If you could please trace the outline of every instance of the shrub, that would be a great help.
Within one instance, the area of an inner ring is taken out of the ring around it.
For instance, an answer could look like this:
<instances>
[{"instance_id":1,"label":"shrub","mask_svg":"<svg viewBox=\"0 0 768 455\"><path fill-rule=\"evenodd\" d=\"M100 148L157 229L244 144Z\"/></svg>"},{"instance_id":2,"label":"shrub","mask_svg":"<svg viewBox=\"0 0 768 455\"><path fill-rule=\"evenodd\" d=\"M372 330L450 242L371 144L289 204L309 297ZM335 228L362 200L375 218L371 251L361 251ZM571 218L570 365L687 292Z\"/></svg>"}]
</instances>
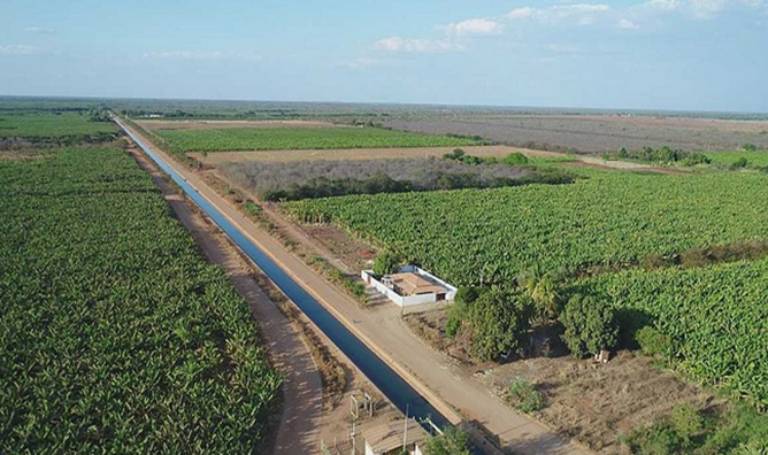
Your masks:
<instances>
[{"instance_id":1,"label":"shrub","mask_svg":"<svg viewBox=\"0 0 768 455\"><path fill-rule=\"evenodd\" d=\"M615 310L608 302L596 299L590 296L575 295L569 300L560 316L560 320L566 330L562 337L574 356L581 357L590 354L596 355L602 350L614 348L618 340L618 328L615 318Z\"/></svg>"},{"instance_id":2,"label":"shrub","mask_svg":"<svg viewBox=\"0 0 768 455\"><path fill-rule=\"evenodd\" d=\"M469 444L469 435L464 431L455 427L447 427L443 434L429 438L424 447L424 453L427 455L470 455Z\"/></svg>"},{"instance_id":3,"label":"shrub","mask_svg":"<svg viewBox=\"0 0 768 455\"><path fill-rule=\"evenodd\" d=\"M747 167L749 163L747 159L745 157L741 157L731 164L730 169L735 170L742 169Z\"/></svg>"},{"instance_id":4,"label":"shrub","mask_svg":"<svg viewBox=\"0 0 768 455\"><path fill-rule=\"evenodd\" d=\"M757 150L757 146L753 144L747 143L748 144L744 144L742 147L743 150L749 152L753 152Z\"/></svg>"},{"instance_id":5,"label":"shrub","mask_svg":"<svg viewBox=\"0 0 768 455\"><path fill-rule=\"evenodd\" d=\"M517 378L510 383L507 389L507 400L514 408L526 413L531 413L539 410L544 407L544 397L530 382L522 378Z\"/></svg>"},{"instance_id":6,"label":"shrub","mask_svg":"<svg viewBox=\"0 0 768 455\"><path fill-rule=\"evenodd\" d=\"M482 360L496 360L500 357L519 350L524 346L530 325L530 304L528 299L522 294L495 288L484 291L473 303L467 305L467 321L472 331L472 354Z\"/></svg>"},{"instance_id":7,"label":"shrub","mask_svg":"<svg viewBox=\"0 0 768 455\"><path fill-rule=\"evenodd\" d=\"M667 357L671 354L672 346L672 341L670 337L663 334L651 326L646 326L638 330L635 335L635 339L643 354L651 356L660 355Z\"/></svg>"},{"instance_id":8,"label":"shrub","mask_svg":"<svg viewBox=\"0 0 768 455\"><path fill-rule=\"evenodd\" d=\"M373 270L376 275L385 275L396 272L400 264L401 260L400 256L388 250L384 250L377 255L374 261Z\"/></svg>"},{"instance_id":9,"label":"shrub","mask_svg":"<svg viewBox=\"0 0 768 455\"><path fill-rule=\"evenodd\" d=\"M522 165L528 164L529 162L528 158L524 154L517 152L513 152L503 158L502 163L513 166Z\"/></svg>"},{"instance_id":10,"label":"shrub","mask_svg":"<svg viewBox=\"0 0 768 455\"><path fill-rule=\"evenodd\" d=\"M476 300L478 296L478 293L476 289L471 287L464 287L459 288L454 299L454 303L448 310L448 317L446 322L445 331L446 336L453 339L458 333L461 327L462 321L466 318L467 310L467 306Z\"/></svg>"}]
</instances>

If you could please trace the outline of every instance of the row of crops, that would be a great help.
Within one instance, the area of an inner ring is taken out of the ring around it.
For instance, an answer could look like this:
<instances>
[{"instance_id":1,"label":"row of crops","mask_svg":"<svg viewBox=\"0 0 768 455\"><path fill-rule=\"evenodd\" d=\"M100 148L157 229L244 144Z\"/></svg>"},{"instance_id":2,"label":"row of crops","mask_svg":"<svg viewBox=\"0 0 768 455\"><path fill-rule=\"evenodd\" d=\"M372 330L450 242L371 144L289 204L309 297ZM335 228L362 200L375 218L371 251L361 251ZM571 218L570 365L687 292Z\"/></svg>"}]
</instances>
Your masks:
<instances>
[{"instance_id":1,"label":"row of crops","mask_svg":"<svg viewBox=\"0 0 768 455\"><path fill-rule=\"evenodd\" d=\"M55 139L59 142L74 144L82 141L97 142L116 137L117 129L113 123L101 121L96 121L90 116L84 113L72 112L53 113L49 112L30 112L21 114L17 113L5 115L0 115L0 139L6 139L11 138L24 139L31 142L49 142Z\"/></svg>"},{"instance_id":2,"label":"row of crops","mask_svg":"<svg viewBox=\"0 0 768 455\"><path fill-rule=\"evenodd\" d=\"M644 315L651 319L658 330L670 337L671 345L667 355L689 374L708 383L716 384L755 401L764 408L768 407L768 258L753 262L739 262L697 269L681 270L672 268L648 272L635 270L595 277L576 284L580 291L601 296L616 304L620 309L637 311L631 317L642 319Z\"/></svg>"},{"instance_id":3,"label":"row of crops","mask_svg":"<svg viewBox=\"0 0 768 455\"><path fill-rule=\"evenodd\" d=\"M535 265L553 271L588 264L632 262L652 254L669 254L693 248L743 240L768 238L768 177L762 174L712 173L694 176L674 176L605 172L592 172L589 177L568 185L534 185L510 188L339 197L285 203L284 208L301 220L330 220L380 245L385 245L433 270L460 285L508 281Z\"/></svg>"},{"instance_id":4,"label":"row of crops","mask_svg":"<svg viewBox=\"0 0 768 455\"><path fill-rule=\"evenodd\" d=\"M301 127L277 127L273 128L188 129L184 130L160 130L154 131L167 142L175 152L200 151L274 150L296 149L376 148L381 147L423 147L479 145L480 141L474 139L441 135L431 135L369 127L310 128Z\"/></svg>"},{"instance_id":5,"label":"row of crops","mask_svg":"<svg viewBox=\"0 0 768 455\"><path fill-rule=\"evenodd\" d=\"M269 365L248 308L221 270L204 262L190 236L170 213L167 205L150 180L128 155L117 149L82 148L57 151L44 159L25 161L0 161L0 289L0 453L50 452L237 453L252 452L264 435L266 419L275 402L281 380Z\"/></svg>"},{"instance_id":6,"label":"row of crops","mask_svg":"<svg viewBox=\"0 0 768 455\"><path fill-rule=\"evenodd\" d=\"M602 274L585 281L567 284L564 295L579 293L601 297L620 308L622 327L637 327L649 321L673 341L668 358L696 379L722 386L764 407L768 406L768 296L768 260L740 262L691 269L667 268L651 271L634 266L648 256L669 255L689 249L768 238L768 176L760 173L717 172L688 176L651 175L611 172L584 172L589 178L564 186L536 185L512 188L330 198L284 203L285 209L301 221L330 221L423 265L458 285L512 285L520 274L538 266L547 271L572 270L586 264L608 264L629 267L627 272Z\"/></svg>"}]
</instances>

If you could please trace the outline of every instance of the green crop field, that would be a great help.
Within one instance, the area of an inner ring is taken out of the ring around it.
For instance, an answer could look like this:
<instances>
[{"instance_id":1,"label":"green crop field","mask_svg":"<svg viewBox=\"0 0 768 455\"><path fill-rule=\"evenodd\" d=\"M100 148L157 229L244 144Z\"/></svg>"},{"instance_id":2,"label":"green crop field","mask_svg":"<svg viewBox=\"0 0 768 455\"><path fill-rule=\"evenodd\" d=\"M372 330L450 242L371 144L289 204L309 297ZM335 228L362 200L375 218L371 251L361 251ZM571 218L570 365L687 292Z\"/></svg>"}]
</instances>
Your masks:
<instances>
[{"instance_id":1,"label":"green crop field","mask_svg":"<svg viewBox=\"0 0 768 455\"><path fill-rule=\"evenodd\" d=\"M729 166L733 164L738 160L742 158L746 159L749 167L759 167L768 166L768 150L762 151L731 151L707 153L706 156L711 159L713 164Z\"/></svg>"},{"instance_id":2,"label":"green crop field","mask_svg":"<svg viewBox=\"0 0 768 455\"><path fill-rule=\"evenodd\" d=\"M0 115L0 138L21 138L28 139L51 138L95 138L111 136L117 132L115 125L108 122L99 122L91 121L88 115L77 113L24 113L18 114Z\"/></svg>"},{"instance_id":3,"label":"green crop field","mask_svg":"<svg viewBox=\"0 0 768 455\"><path fill-rule=\"evenodd\" d=\"M168 206L148 176L120 149L65 149L33 161L0 161L0 339L0 453L251 453L262 436L281 381L269 365L247 305L236 293L221 270L204 262L187 230L171 216Z\"/></svg>"},{"instance_id":4,"label":"green crop field","mask_svg":"<svg viewBox=\"0 0 768 455\"><path fill-rule=\"evenodd\" d=\"M756 401L764 407L768 407L768 305L768 258L753 262L741 262L684 270L673 268L648 272L637 270L599 276L579 283L578 287L589 289L590 293L600 295L622 308L642 311L652 318L657 328L673 340L670 358L681 361L678 366L693 376L711 384L717 384Z\"/></svg>"},{"instance_id":5,"label":"green crop field","mask_svg":"<svg viewBox=\"0 0 768 455\"><path fill-rule=\"evenodd\" d=\"M759 173L741 174L722 172L691 176L650 175L612 172L581 172L590 177L569 185L534 185L510 188L339 197L286 203L283 207L302 220L328 219L380 245L388 246L454 282L463 285L488 281L507 282L536 264L548 270L599 263L620 263L641 259L648 255L672 253L687 249L750 239L768 239L768 176Z\"/></svg>"},{"instance_id":6,"label":"green crop field","mask_svg":"<svg viewBox=\"0 0 768 455\"><path fill-rule=\"evenodd\" d=\"M476 145L481 142L473 139L405 132L374 128L341 127L337 128L247 128L180 130L160 130L154 131L167 142L175 152L200 151L274 150L297 149L371 148L380 147L420 147Z\"/></svg>"}]
</instances>

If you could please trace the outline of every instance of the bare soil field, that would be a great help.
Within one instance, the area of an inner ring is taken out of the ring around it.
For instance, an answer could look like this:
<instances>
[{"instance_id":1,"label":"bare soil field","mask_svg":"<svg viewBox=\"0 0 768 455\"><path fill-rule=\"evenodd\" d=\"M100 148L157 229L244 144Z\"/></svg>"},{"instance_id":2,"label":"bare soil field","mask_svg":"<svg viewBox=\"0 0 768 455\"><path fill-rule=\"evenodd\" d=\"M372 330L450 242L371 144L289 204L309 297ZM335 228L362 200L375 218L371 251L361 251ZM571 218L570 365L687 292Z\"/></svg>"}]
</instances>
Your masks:
<instances>
[{"instance_id":1,"label":"bare soil field","mask_svg":"<svg viewBox=\"0 0 768 455\"><path fill-rule=\"evenodd\" d=\"M444 352L466 368L475 370L475 374L503 401L508 383L518 378L523 378L535 386L545 397L545 407L534 414L536 418L562 433L574 438L592 449L605 454L623 453L624 449L617 439L622 435L655 421L682 404L708 404L715 399L711 394L676 377L674 373L657 368L651 359L623 350L605 364L597 364L589 360L580 360L567 356L547 357L543 356L517 360L501 365L490 363L476 364L466 353L466 340L449 340L443 337L441 330L446 320L445 310L438 310L408 316L404 319L411 330L437 350Z\"/></svg>"},{"instance_id":2,"label":"bare soil field","mask_svg":"<svg viewBox=\"0 0 768 455\"><path fill-rule=\"evenodd\" d=\"M547 157L566 156L564 155L545 151L531 150L507 146L464 146L462 147L415 147L393 148L341 149L280 150L270 151L244 151L211 153L206 155L198 152L191 152L187 155L205 164L215 166L222 163L229 162L261 161L278 162L286 162L316 160L360 160L441 157L457 148L464 150L467 154L484 157L503 157L514 152L520 152L528 156Z\"/></svg>"},{"instance_id":3,"label":"bare soil field","mask_svg":"<svg viewBox=\"0 0 768 455\"><path fill-rule=\"evenodd\" d=\"M347 127L344 125L339 125L328 122L320 121L298 120L140 120L135 122L143 128L150 130L177 130L200 129L246 128L263 128L286 127L299 128L303 127L310 128L328 128Z\"/></svg>"},{"instance_id":4,"label":"bare soil field","mask_svg":"<svg viewBox=\"0 0 768 455\"><path fill-rule=\"evenodd\" d=\"M524 147L561 151L596 152L615 151L622 147L637 149L647 146L654 147L667 146L688 150L704 150L708 151L735 149L748 142L763 148L768 147L768 121L727 120L703 118L668 117L636 115L505 115L453 114L442 117L416 118L394 118L385 122L385 126L404 130L430 133L476 135L501 143Z\"/></svg>"}]
</instances>

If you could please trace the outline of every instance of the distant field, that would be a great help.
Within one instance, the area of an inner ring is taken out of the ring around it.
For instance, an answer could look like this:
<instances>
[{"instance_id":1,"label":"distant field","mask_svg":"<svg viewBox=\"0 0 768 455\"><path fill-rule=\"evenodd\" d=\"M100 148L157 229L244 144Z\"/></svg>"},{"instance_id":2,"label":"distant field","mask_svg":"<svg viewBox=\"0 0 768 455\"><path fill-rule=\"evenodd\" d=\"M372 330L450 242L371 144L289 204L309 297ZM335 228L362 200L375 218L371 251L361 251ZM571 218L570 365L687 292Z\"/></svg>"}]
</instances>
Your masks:
<instances>
[{"instance_id":1,"label":"distant field","mask_svg":"<svg viewBox=\"0 0 768 455\"><path fill-rule=\"evenodd\" d=\"M725 120L709 118L694 118L639 115L634 116L581 114L563 115L479 113L451 113L450 115L412 116L401 115L385 120L384 125L398 129L438 134L450 133L472 135L477 134L487 139L516 146L552 150L570 150L584 152L612 152L624 147L637 151L647 146L657 148L665 145L690 151L734 150L745 144L753 144L768 149L768 121L752 120Z\"/></svg>"},{"instance_id":2,"label":"distant field","mask_svg":"<svg viewBox=\"0 0 768 455\"><path fill-rule=\"evenodd\" d=\"M330 198L286 203L285 208L300 218L329 219L381 245L389 246L458 284L465 285L484 281L507 282L536 263L549 270L595 263L632 261L653 254L672 253L691 248L749 239L768 239L768 176L761 174L740 174L720 172L694 176L676 175L651 175L580 169L588 178L569 185L535 185L524 187Z\"/></svg>"},{"instance_id":3,"label":"distant field","mask_svg":"<svg viewBox=\"0 0 768 455\"><path fill-rule=\"evenodd\" d=\"M357 148L392 147L430 147L476 145L482 142L472 139L394 131L376 128L234 128L230 129L164 130L155 130L176 152L197 151L211 151L266 150Z\"/></svg>"},{"instance_id":4,"label":"distant field","mask_svg":"<svg viewBox=\"0 0 768 455\"><path fill-rule=\"evenodd\" d=\"M35 161L0 161L0 409L0 453L115 453L128 451L151 453L251 453L262 438L280 381L268 363L248 307L219 268L209 265L201 256L191 236L174 217L146 172L120 149L83 148L58 151Z\"/></svg>"},{"instance_id":5,"label":"distant field","mask_svg":"<svg viewBox=\"0 0 768 455\"><path fill-rule=\"evenodd\" d=\"M706 153L707 157L711 159L714 164L730 166L738 160L742 158L746 159L749 167L759 167L768 166L768 150L762 151L732 151L712 153Z\"/></svg>"},{"instance_id":6,"label":"distant field","mask_svg":"<svg viewBox=\"0 0 768 455\"><path fill-rule=\"evenodd\" d=\"M177 120L150 119L135 121L138 125L146 129L153 130L171 130L204 129L243 128L269 128L282 127L328 128L343 127L329 122L305 120Z\"/></svg>"},{"instance_id":7,"label":"distant field","mask_svg":"<svg viewBox=\"0 0 768 455\"><path fill-rule=\"evenodd\" d=\"M17 138L32 139L37 138L88 137L96 137L113 134L117 132L115 125L109 122L99 122L91 121L87 115L78 113L63 113L59 114L49 113L26 113L14 115L0 115L0 138Z\"/></svg>"}]
</instances>

